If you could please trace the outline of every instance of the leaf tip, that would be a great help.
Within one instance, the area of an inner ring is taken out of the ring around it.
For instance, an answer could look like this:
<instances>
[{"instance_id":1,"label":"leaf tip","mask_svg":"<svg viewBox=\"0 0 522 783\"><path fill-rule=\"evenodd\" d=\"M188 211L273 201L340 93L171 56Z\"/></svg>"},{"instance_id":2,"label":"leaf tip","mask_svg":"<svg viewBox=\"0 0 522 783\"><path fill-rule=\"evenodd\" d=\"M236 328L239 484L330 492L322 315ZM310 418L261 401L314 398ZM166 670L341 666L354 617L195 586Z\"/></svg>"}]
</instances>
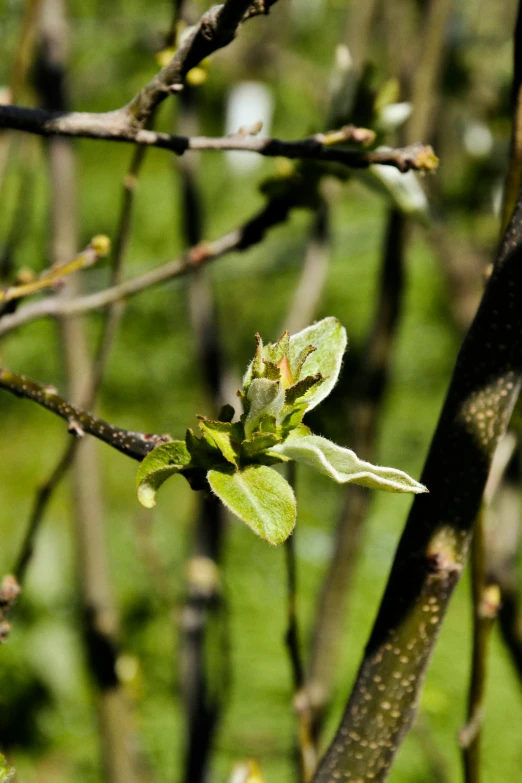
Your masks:
<instances>
[{"instance_id":1,"label":"leaf tip","mask_svg":"<svg viewBox=\"0 0 522 783\"><path fill-rule=\"evenodd\" d=\"M138 485L137 490L137 496L140 503L144 507L149 509L153 508L156 504L156 491L151 485L146 482L143 482Z\"/></svg>"}]
</instances>

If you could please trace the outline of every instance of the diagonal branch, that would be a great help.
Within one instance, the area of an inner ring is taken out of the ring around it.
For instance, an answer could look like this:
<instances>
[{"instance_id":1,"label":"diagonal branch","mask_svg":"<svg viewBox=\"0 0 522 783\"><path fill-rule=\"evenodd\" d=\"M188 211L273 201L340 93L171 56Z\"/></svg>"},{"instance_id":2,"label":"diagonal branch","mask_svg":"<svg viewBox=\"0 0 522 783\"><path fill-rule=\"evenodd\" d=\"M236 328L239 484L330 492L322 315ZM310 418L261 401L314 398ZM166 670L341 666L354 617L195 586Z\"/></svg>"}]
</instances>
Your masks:
<instances>
[{"instance_id":1,"label":"diagonal branch","mask_svg":"<svg viewBox=\"0 0 522 783\"><path fill-rule=\"evenodd\" d=\"M268 14L269 8L276 0L256 0L252 5L250 0L228 0L224 4L213 6L203 14L198 23L188 31L169 63L154 76L127 105L107 113L79 115L89 119L97 129L100 138L118 138L118 134L123 134L120 140L132 141L131 137L124 139L125 133L136 134L150 119L156 107L168 96L183 89L183 80L188 71L217 50L226 46L234 39L240 24L248 19L261 14ZM27 115L31 110L20 107L16 115L19 118ZM78 115L61 112L51 112L55 118ZM13 116L4 112L5 107L1 107L3 117ZM49 131L33 131L45 135L49 135ZM12 129L24 129L15 124ZM1 122L0 127L11 127ZM76 133L69 133L65 135L79 135Z\"/></svg>"},{"instance_id":2,"label":"diagonal branch","mask_svg":"<svg viewBox=\"0 0 522 783\"><path fill-rule=\"evenodd\" d=\"M289 188L287 193L268 200L264 208L257 213L241 227L215 240L202 242L190 249L180 257L141 275L92 294L72 298L68 300L55 296L27 305L13 314L7 314L0 318L0 337L25 324L44 317L54 317L71 316L97 309L102 309L152 287L187 273L232 251L243 251L260 242L268 229L285 221L292 209L301 204L303 186L298 184Z\"/></svg>"},{"instance_id":3,"label":"diagonal branch","mask_svg":"<svg viewBox=\"0 0 522 783\"><path fill-rule=\"evenodd\" d=\"M427 666L452 594L461 573L468 551L472 528L480 505L492 458L499 440L503 434L518 396L522 380L522 347L519 337L522 327L522 199L521 193L480 307L458 357L452 380L421 480L430 488L430 495L414 501L396 556L383 599L353 691L337 734L319 767L314 783L330 783L338 776L373 780L377 783L387 778L394 757L413 719Z\"/></svg>"},{"instance_id":4,"label":"diagonal branch","mask_svg":"<svg viewBox=\"0 0 522 783\"><path fill-rule=\"evenodd\" d=\"M251 3L251 0L228 0L222 5L212 6L182 40L181 44L168 64L158 72L154 78L121 110L137 124L142 127L150 117L155 108L167 97L181 88L184 77L189 71L214 52L228 45L234 39L241 22L260 14L268 14L269 8L276 0L267 0Z\"/></svg>"},{"instance_id":5,"label":"diagonal branch","mask_svg":"<svg viewBox=\"0 0 522 783\"><path fill-rule=\"evenodd\" d=\"M98 235L93 238L88 246L71 261L59 264L55 264L45 271L36 279L22 284L18 284L4 289L0 289L0 303L5 303L39 293L45 289L55 287L63 282L65 277L96 263L102 255L106 255L109 249L109 241L107 237Z\"/></svg>"},{"instance_id":6,"label":"diagonal branch","mask_svg":"<svg viewBox=\"0 0 522 783\"><path fill-rule=\"evenodd\" d=\"M69 432L79 437L87 433L101 440L127 456L140 461L157 445L170 440L170 436L149 434L122 429L114 426L86 411L72 404L58 394L57 390L52 386L41 384L17 373L0 368L0 387L16 395L33 401L67 421Z\"/></svg>"}]
</instances>

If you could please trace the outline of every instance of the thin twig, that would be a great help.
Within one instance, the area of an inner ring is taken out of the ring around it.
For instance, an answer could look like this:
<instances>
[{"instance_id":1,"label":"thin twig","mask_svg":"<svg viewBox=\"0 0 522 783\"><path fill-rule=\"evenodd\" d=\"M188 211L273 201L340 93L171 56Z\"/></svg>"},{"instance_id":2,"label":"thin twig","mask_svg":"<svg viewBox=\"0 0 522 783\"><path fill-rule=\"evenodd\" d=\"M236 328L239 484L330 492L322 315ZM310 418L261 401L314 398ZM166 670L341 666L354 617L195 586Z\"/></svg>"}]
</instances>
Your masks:
<instances>
[{"instance_id":1,"label":"thin twig","mask_svg":"<svg viewBox=\"0 0 522 783\"><path fill-rule=\"evenodd\" d=\"M22 22L9 78L8 93L8 102L13 104L18 102L27 78L28 73L32 63L35 36L38 20L38 16L41 0L29 0L25 4ZM2 196L5 183L6 166L13 146L13 133L0 134L0 197Z\"/></svg>"},{"instance_id":2,"label":"thin twig","mask_svg":"<svg viewBox=\"0 0 522 783\"><path fill-rule=\"evenodd\" d=\"M109 783L133 783L142 777L138 768L135 737L127 698L117 673L117 660L119 653L119 617L112 591L112 578L106 543L105 512L101 488L99 466L94 442L88 438L73 451L72 507L77 549L78 588L80 601L84 651L92 682L98 719L98 736L105 777ZM70 139L54 137L48 141L50 205L50 253L54 264L50 275L74 268L74 263L63 265L78 249L78 217L75 149ZM44 0L42 9L40 51L37 78L41 98L47 108L61 110L68 109L66 58L69 40L66 13L66 0ZM91 368L91 360L85 321L77 318L63 320L58 323L62 349L61 354L68 385L68 393L76 403L86 396L85 381ZM67 278L62 293L64 300L80 292L80 282L77 277ZM109 240L105 237L93 240L87 258L109 249Z\"/></svg>"},{"instance_id":3,"label":"thin twig","mask_svg":"<svg viewBox=\"0 0 522 783\"><path fill-rule=\"evenodd\" d=\"M220 560L223 539L224 519L223 507L215 496L209 494L206 502L200 502L196 523L194 548L187 565L187 594L180 620L183 639L181 664L183 697L186 711L188 733L184 763L184 783L199 783L206 780L213 740L230 684L227 611L218 564Z\"/></svg>"},{"instance_id":4,"label":"thin twig","mask_svg":"<svg viewBox=\"0 0 522 783\"><path fill-rule=\"evenodd\" d=\"M479 783L481 779L480 758L481 731L483 722L488 650L491 630L500 605L500 591L497 585L487 584L484 520L485 510L483 505L475 522L471 550L473 621L473 645L472 668L468 700L467 724L459 731L459 741L462 749L465 783Z\"/></svg>"},{"instance_id":5,"label":"thin twig","mask_svg":"<svg viewBox=\"0 0 522 783\"><path fill-rule=\"evenodd\" d=\"M36 537L41 525L46 509L55 490L71 466L77 446L77 440L69 440L63 453L48 478L41 484L36 493L33 504L29 521L14 569L15 574L19 582L23 584L29 564L33 554Z\"/></svg>"},{"instance_id":6,"label":"thin twig","mask_svg":"<svg viewBox=\"0 0 522 783\"><path fill-rule=\"evenodd\" d=\"M60 297L50 297L22 308L14 314L4 316L0 322L0 335L6 334L22 325L43 317L63 317L72 316L103 308L132 296L142 291L187 273L191 269L214 260L233 250L240 249L242 238L242 230L236 230L216 240L202 243L189 251L182 256L137 277L95 293L76 297L67 300Z\"/></svg>"},{"instance_id":7,"label":"thin twig","mask_svg":"<svg viewBox=\"0 0 522 783\"><path fill-rule=\"evenodd\" d=\"M169 150L179 155L189 151L240 151L256 153L268 157L284 157L292 159L308 159L341 164L351 168L361 169L376 164L393 166L403 173L412 170L429 172L436 169L438 160L431 147L420 143L415 143L403 148L390 149L386 148L368 151L337 148L336 144L353 140L352 132L333 131L328 134L319 133L303 139L287 141L275 138L261 138L240 134L223 137L195 137L179 136L156 131L130 127L123 123L117 113L101 114L77 112L63 113L11 106L0 106L0 128L8 128L44 136L57 136L77 137L136 144Z\"/></svg>"},{"instance_id":8,"label":"thin twig","mask_svg":"<svg viewBox=\"0 0 522 783\"><path fill-rule=\"evenodd\" d=\"M232 251L243 251L260 242L268 229L285 221L290 211L299 204L299 194L292 191L287 195L270 199L264 208L245 224L239 228L215 240L202 242L189 250L180 257L137 277L95 293L66 300L56 296L25 306L15 313L3 316L0 320L0 336L8 333L22 325L44 317L64 317L104 308L154 286L183 275Z\"/></svg>"},{"instance_id":9,"label":"thin twig","mask_svg":"<svg viewBox=\"0 0 522 783\"><path fill-rule=\"evenodd\" d=\"M113 111L96 115L90 115L101 130L105 126L112 126L116 133L126 128L136 130L145 126L156 108L165 98L182 89L183 80L186 74L201 61L217 50L226 46L233 40L240 24L253 16L267 13L275 0L268 0L250 5L250 0L227 0L226 4L213 6L203 14L198 23L190 29L168 64L153 77L127 105ZM68 112L54 112L59 116L67 116ZM36 1L32 0L32 5L37 6Z\"/></svg>"},{"instance_id":10,"label":"thin twig","mask_svg":"<svg viewBox=\"0 0 522 783\"><path fill-rule=\"evenodd\" d=\"M154 76L127 105L110 112L82 115L91 122L96 137L118 139L124 141L137 141L131 137L141 132L148 134L143 129L152 116L157 106L166 98L182 89L184 78L189 71L214 52L228 45L234 38L241 23L256 16L268 13L275 0L255 0L251 5L249 0L228 0L225 4L212 6L187 33L169 63ZM6 122L7 115L3 109L19 109L18 118L30 116L35 117L32 112L45 112L39 115L57 118L75 117L70 113L61 111L48 112L20 107L10 107L0 106L0 128L9 128L10 124ZM31 0L31 21L37 17L32 11L38 8L38 0ZM32 128L24 129L42 135L50 135L49 131ZM4 144L0 151L3 155L0 166L6 158L9 144ZM23 34L19 46L21 52L25 39ZM22 129L18 125L12 129ZM151 143L144 141L138 143Z\"/></svg>"},{"instance_id":11,"label":"thin twig","mask_svg":"<svg viewBox=\"0 0 522 783\"><path fill-rule=\"evenodd\" d=\"M67 421L69 433L81 437L86 433L90 434L106 443L130 458L141 461L155 446L171 439L166 435L159 435L130 431L116 427L86 411L72 404L58 394L56 389L52 386L46 386L14 372L0 368L0 387L16 395L33 401Z\"/></svg>"},{"instance_id":12,"label":"thin twig","mask_svg":"<svg viewBox=\"0 0 522 783\"><path fill-rule=\"evenodd\" d=\"M56 264L46 270L35 280L0 290L0 303L5 303L30 296L49 288L54 288L63 281L65 277L95 264L102 256L106 255L109 249L109 241L107 237L101 236L95 236L84 250L69 262Z\"/></svg>"},{"instance_id":13,"label":"thin twig","mask_svg":"<svg viewBox=\"0 0 522 783\"><path fill-rule=\"evenodd\" d=\"M424 14L423 29L417 37L418 45L416 67L412 68L411 91L411 99L413 111L406 128L408 142L421 138L428 134L433 126L433 112L438 96L437 85L447 49L444 45L444 41L449 16L453 6L453 0L433 0L423 5ZM422 133L420 138L416 135Z\"/></svg>"},{"instance_id":14,"label":"thin twig","mask_svg":"<svg viewBox=\"0 0 522 783\"><path fill-rule=\"evenodd\" d=\"M35 139L28 137L18 139L18 144L14 147L13 152L21 166L15 201L14 212L0 256L0 283L8 283L14 275L14 258L21 248L30 231L30 227L34 209L34 205L36 157L36 148ZM0 182L0 200L3 204L2 193L2 187ZM5 308L0 307L0 314ZM0 148L2 143L0 138Z\"/></svg>"},{"instance_id":15,"label":"thin twig","mask_svg":"<svg viewBox=\"0 0 522 783\"><path fill-rule=\"evenodd\" d=\"M488 581L498 584L501 591L501 604L498 616L501 637L506 647L520 682L522 682L522 614L520 602L519 557L521 533L521 506L520 495L521 461L520 446L513 436L507 444L512 455L495 498L488 508L487 543L487 565Z\"/></svg>"},{"instance_id":16,"label":"thin twig","mask_svg":"<svg viewBox=\"0 0 522 783\"><path fill-rule=\"evenodd\" d=\"M268 13L270 7L276 0L265 0L251 5L251 0L228 0L222 5L213 6L205 12L198 23L186 35L169 63L120 111L142 127L151 116L154 110L166 97L178 91L186 74L203 60L219 49L228 45L234 38L241 23L255 16Z\"/></svg>"},{"instance_id":17,"label":"thin twig","mask_svg":"<svg viewBox=\"0 0 522 783\"><path fill-rule=\"evenodd\" d=\"M124 262L130 238L132 217L135 193L140 172L146 157L146 148L138 147L133 152L130 165L123 181L122 200L114 244L114 250L111 267L110 284L113 288L121 284L123 273ZM83 406L90 409L95 401L115 338L123 310L123 302L116 300L107 308L90 376L90 388L87 393Z\"/></svg>"},{"instance_id":18,"label":"thin twig","mask_svg":"<svg viewBox=\"0 0 522 783\"><path fill-rule=\"evenodd\" d=\"M36 33L41 0L29 0L25 4L20 34L9 79L9 89L11 102L14 103L18 102L30 68Z\"/></svg>"},{"instance_id":19,"label":"thin twig","mask_svg":"<svg viewBox=\"0 0 522 783\"><path fill-rule=\"evenodd\" d=\"M519 2L517 16L514 33L512 103L512 125L511 138L510 161L505 184L502 209L502 217L501 230L504 231L508 224L515 207L517 197L522 181L522 2Z\"/></svg>"},{"instance_id":20,"label":"thin twig","mask_svg":"<svg viewBox=\"0 0 522 783\"><path fill-rule=\"evenodd\" d=\"M297 717L300 770L300 780L304 783L311 781L317 765L317 749L313 738L312 729L313 714L308 692L305 688L305 668L300 645L298 616L297 609L297 568L294 536L290 536L285 543L285 559L287 579L287 627L285 638L292 673L294 690L294 706ZM288 479L291 485L295 486L295 463L290 463Z\"/></svg>"}]
</instances>

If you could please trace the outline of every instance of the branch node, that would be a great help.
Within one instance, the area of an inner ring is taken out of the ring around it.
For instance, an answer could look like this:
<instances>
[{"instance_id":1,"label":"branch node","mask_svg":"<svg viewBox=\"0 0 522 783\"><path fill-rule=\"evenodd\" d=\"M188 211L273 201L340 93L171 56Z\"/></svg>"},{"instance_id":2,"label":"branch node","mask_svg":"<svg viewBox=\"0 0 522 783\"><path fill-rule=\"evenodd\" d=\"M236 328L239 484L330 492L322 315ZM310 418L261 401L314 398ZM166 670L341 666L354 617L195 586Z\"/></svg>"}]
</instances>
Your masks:
<instances>
[{"instance_id":1,"label":"branch node","mask_svg":"<svg viewBox=\"0 0 522 783\"><path fill-rule=\"evenodd\" d=\"M67 426L68 432L78 438L82 438L85 436L85 432L76 418L70 417L67 422Z\"/></svg>"}]
</instances>

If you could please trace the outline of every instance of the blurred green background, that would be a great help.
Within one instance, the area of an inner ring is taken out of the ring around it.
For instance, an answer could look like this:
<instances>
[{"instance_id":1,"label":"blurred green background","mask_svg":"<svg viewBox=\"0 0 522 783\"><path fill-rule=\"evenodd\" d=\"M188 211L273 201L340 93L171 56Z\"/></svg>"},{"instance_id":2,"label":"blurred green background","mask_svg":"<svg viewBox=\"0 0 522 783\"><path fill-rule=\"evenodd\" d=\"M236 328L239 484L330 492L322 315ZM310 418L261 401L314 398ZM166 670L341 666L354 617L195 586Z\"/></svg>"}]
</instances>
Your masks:
<instances>
[{"instance_id":1,"label":"blurred green background","mask_svg":"<svg viewBox=\"0 0 522 783\"><path fill-rule=\"evenodd\" d=\"M69 485L56 492L41 531L8 642L0 648L0 746L26 783L98 783L102 780L95 715L79 629L75 554ZM182 480L168 482L153 514L138 507L134 489L135 463L99 444L111 576L122 623L122 666L143 752L157 782L180 780L184 725L181 700L177 629L195 510L195 496ZM492 258L499 230L493 206L508 159L512 40L516 3L455 2L448 24L441 104L432 137L441 160L433 208L444 216L444 232L450 249L468 248L486 262ZM212 780L227 781L234 763L248 757L258 758L267 783L294 781L295 726L291 674L283 638L286 625L284 551L268 546L234 518L228 526L222 576L228 603L233 680L216 743ZM269 17L252 20L231 46L210 59L207 81L196 89L202 134L223 135L229 86L244 80L258 80L269 86L274 104L272 135L295 139L324 129L330 74L346 22L347 5L339 0L278 0ZM209 412L188 319L186 278L139 295L128 303L102 386L99 409L106 419L127 428L182 436L197 414ZM424 228L417 226L409 250L405 303L379 435L378 460L419 476L461 339L451 316L449 286ZM125 103L153 74L172 11L169 2L73 0L68 4L71 29L70 88L74 110L104 111ZM301 271L312 215L300 209L253 250L221 259L206 270L215 294L226 364L239 377L252 354L256 330L266 339L277 339ZM471 609L467 574L456 591L429 672L421 703L420 722L404 742L391 776L392 783L440 781L439 755L449 782L461 777L457 732L465 720L470 654ZM327 280L317 316L334 315L346 326L350 343L343 374L356 373L373 310L388 201L354 176L337 187L331 210L331 251ZM27 524L34 491L51 469L66 440L65 425L45 411L3 393L0 397L0 575L11 571ZM338 722L374 618L411 500L384 494L373 499L345 631L335 694L324 739L329 741ZM126 276L142 272L183 251L178 163L162 150L149 150L139 182ZM343 490L305 469L298 476L298 604L305 651ZM520 780L522 708L520 685L496 632L492 642L484 742L484 779L490 783ZM49 209L44 146L39 139L19 139L26 150L7 167L0 213L0 243L5 242L16 211L20 182L26 176L25 226L15 249L15 267L45 268ZM240 224L264 204L257 185L281 169L278 160L263 160L255 170L241 175L221 153L204 153L198 159L197 176L204 207L204 237L215 238ZM133 152L129 146L83 140L77 142L82 246L96 233L115 234L123 179ZM41 320L5 338L0 347L1 365L64 388L56 324ZM372 80L378 87L394 74L387 0L377 14L368 55L375 65ZM0 7L0 84L8 84L24 3L2 0ZM465 135L476 124L492 136L485 153L470 152ZM85 289L96 290L107 284L107 262L83 274ZM157 127L172 128L173 106L169 100L162 108ZM94 345L102 319L95 313L87 320ZM28 87L21 102L35 101Z\"/></svg>"}]
</instances>

